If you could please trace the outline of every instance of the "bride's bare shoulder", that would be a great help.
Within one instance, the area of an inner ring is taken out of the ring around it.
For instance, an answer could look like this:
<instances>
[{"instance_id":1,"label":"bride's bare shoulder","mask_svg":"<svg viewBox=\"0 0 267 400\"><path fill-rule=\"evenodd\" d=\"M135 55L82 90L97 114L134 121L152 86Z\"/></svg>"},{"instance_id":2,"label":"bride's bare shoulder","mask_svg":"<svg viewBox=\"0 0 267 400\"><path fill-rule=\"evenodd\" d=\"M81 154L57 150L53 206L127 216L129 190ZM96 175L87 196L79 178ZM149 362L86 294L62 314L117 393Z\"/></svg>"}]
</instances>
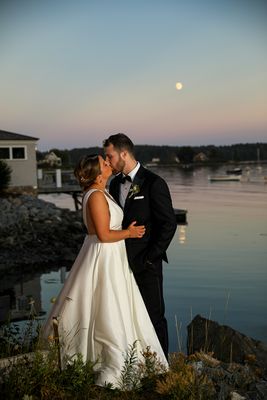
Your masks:
<instances>
[{"instance_id":1,"label":"bride's bare shoulder","mask_svg":"<svg viewBox=\"0 0 267 400\"><path fill-rule=\"evenodd\" d=\"M104 192L100 190L96 189L94 190L92 190L90 194L88 192L87 203L92 204L94 204L100 202L102 205L104 201L105 202L106 202L106 198Z\"/></svg>"}]
</instances>

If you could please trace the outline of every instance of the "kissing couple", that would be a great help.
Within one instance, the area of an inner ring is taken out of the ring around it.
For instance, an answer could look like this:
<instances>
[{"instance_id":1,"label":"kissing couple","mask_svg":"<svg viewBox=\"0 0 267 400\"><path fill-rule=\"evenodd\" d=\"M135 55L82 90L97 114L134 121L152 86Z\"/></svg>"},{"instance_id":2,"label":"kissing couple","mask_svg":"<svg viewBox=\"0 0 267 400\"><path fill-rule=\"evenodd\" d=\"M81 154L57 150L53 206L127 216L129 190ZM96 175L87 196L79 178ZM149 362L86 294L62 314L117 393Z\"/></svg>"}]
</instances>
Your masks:
<instances>
[{"instance_id":1,"label":"kissing couple","mask_svg":"<svg viewBox=\"0 0 267 400\"><path fill-rule=\"evenodd\" d=\"M137 344L137 357L141 360L141 352L149 346L152 352L157 353L157 358L162 365L168 368L168 333L163 294L163 283L162 262L167 260L166 251L174 235L176 228L176 220L168 187L162 178L145 168L135 159L134 146L129 137L122 133L111 135L104 143L105 159L100 155L85 155L79 162L74 172L83 192L82 213L87 232L84 242L58 297L43 328L43 334L45 338L53 334L52 318L57 316L59 325L59 334L62 339L61 352L63 360L65 355L72 357L80 353L85 361L89 360L96 363L94 367L97 373L96 384L102 386L110 382L116 388L124 363L124 357L130 345ZM109 191L106 184L110 181Z\"/></svg>"}]
</instances>

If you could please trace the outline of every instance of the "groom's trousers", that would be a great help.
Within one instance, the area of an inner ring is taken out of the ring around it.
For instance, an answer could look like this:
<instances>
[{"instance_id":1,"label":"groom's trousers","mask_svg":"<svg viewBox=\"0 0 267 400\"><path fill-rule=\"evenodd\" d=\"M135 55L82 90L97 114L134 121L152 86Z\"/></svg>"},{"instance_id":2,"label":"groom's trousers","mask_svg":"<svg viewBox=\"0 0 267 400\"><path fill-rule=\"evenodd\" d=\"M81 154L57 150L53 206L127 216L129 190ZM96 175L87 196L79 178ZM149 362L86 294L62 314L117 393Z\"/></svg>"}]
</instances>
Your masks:
<instances>
[{"instance_id":1,"label":"groom's trousers","mask_svg":"<svg viewBox=\"0 0 267 400\"><path fill-rule=\"evenodd\" d=\"M140 272L134 274L135 278L149 315L152 323L154 327L163 350L167 359L168 359L168 334L167 321L165 317L165 307L163 295L163 283L162 264L162 260L157 261L152 264L146 264L146 267Z\"/></svg>"}]
</instances>

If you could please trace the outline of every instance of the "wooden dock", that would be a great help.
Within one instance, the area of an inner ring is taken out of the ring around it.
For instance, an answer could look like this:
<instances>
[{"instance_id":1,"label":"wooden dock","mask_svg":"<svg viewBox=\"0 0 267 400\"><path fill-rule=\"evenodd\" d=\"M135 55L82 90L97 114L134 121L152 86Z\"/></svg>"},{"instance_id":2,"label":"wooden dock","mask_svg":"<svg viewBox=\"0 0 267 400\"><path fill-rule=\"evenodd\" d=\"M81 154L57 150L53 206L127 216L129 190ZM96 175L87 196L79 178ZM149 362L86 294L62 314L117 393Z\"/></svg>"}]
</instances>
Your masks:
<instances>
[{"instance_id":1,"label":"wooden dock","mask_svg":"<svg viewBox=\"0 0 267 400\"><path fill-rule=\"evenodd\" d=\"M81 188L77 185L66 185L62 187L38 187L38 194L47 194L58 193L58 194L62 193L71 195L74 201L74 203L76 211L80 209L82 204L81 201L82 193ZM187 224L187 210L181 209L174 209L175 214L176 218L177 224Z\"/></svg>"},{"instance_id":2,"label":"wooden dock","mask_svg":"<svg viewBox=\"0 0 267 400\"><path fill-rule=\"evenodd\" d=\"M71 195L74 201L75 209L78 210L81 208L82 191L75 178L72 170L63 171L59 169L55 170L38 170L38 194L43 194L62 193ZM177 224L187 224L187 210L181 209L174 209L175 212Z\"/></svg>"},{"instance_id":3,"label":"wooden dock","mask_svg":"<svg viewBox=\"0 0 267 400\"><path fill-rule=\"evenodd\" d=\"M80 209L82 204L81 201L82 193L81 188L77 185L64 185L66 186L58 187L52 187L44 186L38 187L37 192L38 190L38 194L64 194L62 193L71 195L74 201L75 209L76 211Z\"/></svg>"}]
</instances>

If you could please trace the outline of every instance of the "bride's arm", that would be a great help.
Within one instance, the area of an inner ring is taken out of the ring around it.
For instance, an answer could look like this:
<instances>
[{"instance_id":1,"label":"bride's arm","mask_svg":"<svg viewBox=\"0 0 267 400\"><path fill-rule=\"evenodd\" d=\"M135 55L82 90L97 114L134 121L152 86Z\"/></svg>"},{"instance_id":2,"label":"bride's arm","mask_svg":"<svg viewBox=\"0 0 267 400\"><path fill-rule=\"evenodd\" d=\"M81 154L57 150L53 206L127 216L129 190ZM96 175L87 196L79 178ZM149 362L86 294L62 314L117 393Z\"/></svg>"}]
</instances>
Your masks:
<instances>
[{"instance_id":1,"label":"bride's arm","mask_svg":"<svg viewBox=\"0 0 267 400\"><path fill-rule=\"evenodd\" d=\"M110 230L110 216L108 204L106 199L103 193L99 191L94 191L90 196L87 202L87 219L90 214L91 223L92 222L97 236L100 241L109 243L118 241L123 240L129 238L140 238L144 235L145 231L145 226L135 226L135 221L129 225L128 229L120 230ZM86 222L89 224L89 221Z\"/></svg>"}]
</instances>

